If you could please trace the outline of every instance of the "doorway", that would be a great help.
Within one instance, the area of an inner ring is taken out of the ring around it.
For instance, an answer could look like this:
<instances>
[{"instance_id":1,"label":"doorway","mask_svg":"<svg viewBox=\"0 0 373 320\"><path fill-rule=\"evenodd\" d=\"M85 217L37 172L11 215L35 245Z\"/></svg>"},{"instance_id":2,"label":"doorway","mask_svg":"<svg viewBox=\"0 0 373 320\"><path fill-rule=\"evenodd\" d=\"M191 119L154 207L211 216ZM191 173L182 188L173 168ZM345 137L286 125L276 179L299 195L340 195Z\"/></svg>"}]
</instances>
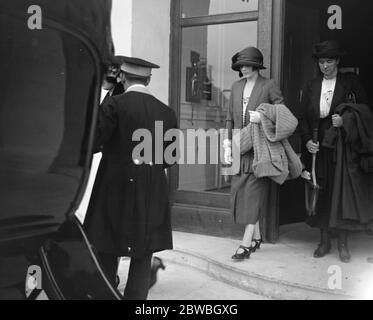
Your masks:
<instances>
[{"instance_id":1,"label":"doorway","mask_svg":"<svg viewBox=\"0 0 373 320\"><path fill-rule=\"evenodd\" d=\"M267 77L272 73L278 75L280 51L277 39L275 48L272 48L272 36L280 33L276 27L281 21L273 22L273 17L277 17L278 2L271 0L234 1L228 0L176 0L171 2L171 47L170 64L171 68L170 81L170 104L177 112L180 129L187 133L183 136L188 138L188 130L192 132L215 132L224 127L232 83L240 78L231 68L231 57L245 46L256 46L262 51L267 68L262 74ZM234 223L230 210L230 184L221 174L225 165L223 161L212 163L206 154L206 164L181 164L172 168L169 177L171 195L174 230L207 234L218 236L241 237L243 233L242 227ZM197 137L194 144L184 143L184 154L192 155L192 159L197 158L199 150L210 150L211 140L209 136L205 145L199 142ZM278 219L263 222L267 240L275 242L278 238ZM221 149L221 136L218 146L218 154Z\"/></svg>"},{"instance_id":2,"label":"doorway","mask_svg":"<svg viewBox=\"0 0 373 320\"><path fill-rule=\"evenodd\" d=\"M285 5L284 36L283 67L282 72L283 93L285 97L286 103L295 115L299 113L302 90L306 83L318 74L318 68L311 56L314 44L321 41L332 39L338 40L347 52L347 56L342 59L340 67L356 72L367 91L371 104L373 100L373 82L370 78L373 72L373 43L369 40L373 32L373 20L371 16L373 12L373 3L363 0L350 1L346 0L316 0L312 1L302 0L286 0ZM286 224L300 222L306 220L306 213L304 207L304 183L300 178L293 181L286 182L281 191L280 200L280 224ZM341 7L342 29L329 29L328 20L333 15L328 13L328 9L332 4ZM301 141L298 131L290 140L296 152L301 153Z\"/></svg>"}]
</instances>

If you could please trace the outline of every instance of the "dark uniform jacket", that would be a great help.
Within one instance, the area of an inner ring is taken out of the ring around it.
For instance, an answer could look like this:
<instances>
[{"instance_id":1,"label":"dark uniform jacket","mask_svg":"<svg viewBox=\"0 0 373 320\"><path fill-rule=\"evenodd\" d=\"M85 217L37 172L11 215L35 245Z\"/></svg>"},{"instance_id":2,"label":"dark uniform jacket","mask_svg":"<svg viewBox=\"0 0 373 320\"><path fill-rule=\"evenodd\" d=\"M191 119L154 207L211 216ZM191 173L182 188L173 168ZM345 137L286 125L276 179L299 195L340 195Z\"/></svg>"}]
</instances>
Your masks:
<instances>
[{"instance_id":1,"label":"dark uniform jacket","mask_svg":"<svg viewBox=\"0 0 373 320\"><path fill-rule=\"evenodd\" d=\"M137 87L121 95L110 97L102 104L94 147L99 151L102 144L102 157L91 196L84 225L89 239L99 252L111 253L120 256L141 257L150 253L167 249L172 249L172 239L168 190L168 186L165 173L166 164L157 164L154 159L155 129L155 121L163 121L163 132L176 127L177 123L175 112L151 95L146 88ZM147 129L152 134L153 160L139 165L139 159L133 159L132 154L133 150L140 142L132 140L132 135L138 129Z\"/></svg>"}]
</instances>

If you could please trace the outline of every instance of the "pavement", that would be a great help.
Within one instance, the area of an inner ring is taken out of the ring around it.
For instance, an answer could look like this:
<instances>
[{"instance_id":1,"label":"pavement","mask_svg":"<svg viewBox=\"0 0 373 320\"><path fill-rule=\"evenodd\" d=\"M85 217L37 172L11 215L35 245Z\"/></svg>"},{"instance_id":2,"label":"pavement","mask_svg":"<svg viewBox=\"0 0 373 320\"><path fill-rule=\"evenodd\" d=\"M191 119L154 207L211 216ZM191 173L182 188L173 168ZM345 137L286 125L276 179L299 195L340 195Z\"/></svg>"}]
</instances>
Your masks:
<instances>
[{"instance_id":1,"label":"pavement","mask_svg":"<svg viewBox=\"0 0 373 320\"><path fill-rule=\"evenodd\" d=\"M315 259L312 255L318 241L318 231L303 224L286 225L280 229L280 241L276 244L263 243L261 249L251 255L250 259L240 262L232 261L231 256L240 244L238 240L181 232L173 232L174 249L154 254L163 259L167 270L159 270L159 280L149 293L149 300L252 300L265 299L328 300L373 299L373 236L360 233L351 235L349 245L352 258L350 263L343 263L339 261L335 238L331 253L323 258ZM124 288L129 259L123 258L120 264L119 273L121 280L120 291Z\"/></svg>"},{"instance_id":2,"label":"pavement","mask_svg":"<svg viewBox=\"0 0 373 320\"><path fill-rule=\"evenodd\" d=\"M275 244L263 243L261 249L251 255L250 259L240 262L235 262L230 258L240 244L238 240L181 232L173 232L174 250L160 252L155 254L163 259L167 267L165 271L159 270L159 280L149 293L149 299L160 300L200 299L224 300L235 299L241 300L262 299L314 299L318 300L351 299L366 299L373 300L373 237L363 233L351 234L349 238L349 246L352 258L350 263L343 263L339 261L336 239L333 240L332 252L327 256L317 259L313 258L313 253L319 241L319 233L317 229L313 229L303 223L284 226L280 228L280 241ZM99 161L100 155L95 155L86 193L76 214L82 221L87 207ZM119 269L119 274L121 279L120 290L124 287L128 263L128 259L122 259Z\"/></svg>"},{"instance_id":3,"label":"pavement","mask_svg":"<svg viewBox=\"0 0 373 320\"><path fill-rule=\"evenodd\" d=\"M158 275L158 282L149 290L148 300L262 300L267 298L236 287L224 282L217 280L204 272L197 269L174 263L167 262L166 270L159 270ZM125 285L127 272L128 272L129 260L123 259L120 264L119 275L121 281L118 289L123 293Z\"/></svg>"}]
</instances>

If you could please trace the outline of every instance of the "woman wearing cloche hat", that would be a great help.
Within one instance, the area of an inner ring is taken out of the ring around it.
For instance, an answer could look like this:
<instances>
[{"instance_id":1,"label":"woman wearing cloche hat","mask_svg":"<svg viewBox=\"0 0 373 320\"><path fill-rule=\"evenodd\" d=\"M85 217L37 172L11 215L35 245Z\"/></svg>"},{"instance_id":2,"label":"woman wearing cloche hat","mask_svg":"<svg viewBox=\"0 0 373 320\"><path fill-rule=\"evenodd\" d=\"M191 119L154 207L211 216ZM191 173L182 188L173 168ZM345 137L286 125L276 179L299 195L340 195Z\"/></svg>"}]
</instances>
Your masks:
<instances>
[{"instance_id":1,"label":"woman wearing cloche hat","mask_svg":"<svg viewBox=\"0 0 373 320\"><path fill-rule=\"evenodd\" d=\"M224 158L226 163L232 163L231 155L232 151L231 141L232 137L231 133L233 129L240 129L251 123L256 123L260 122L260 114L254 110L262 103L281 104L284 100L281 92L273 80L267 79L260 75L260 70L265 69L263 62L263 55L256 47L248 47L232 56L232 69L239 72L241 79L235 82L232 87L228 112L226 121L229 134L229 139L224 141ZM260 248L262 237L259 226L259 220L262 213L264 213L268 216L275 215L277 203L276 194L278 187L267 178L256 178L253 173L252 166L254 156L254 152L252 149L240 157L240 172L232 177L231 190L232 208L235 223L243 225L246 227L242 243L235 253L231 258L236 261L249 258L251 253Z\"/></svg>"},{"instance_id":2,"label":"woman wearing cloche hat","mask_svg":"<svg viewBox=\"0 0 373 320\"><path fill-rule=\"evenodd\" d=\"M333 189L340 186L335 185L335 150L328 147L323 142L331 128L340 128L344 126L343 119L336 111L337 107L343 103L348 102L348 97L353 93L356 103L367 103L367 96L356 75L339 73L339 61L347 54L336 40L328 40L316 44L312 55L319 67L320 75L308 83L303 91L299 120L304 150L302 157L307 169L311 171L311 155L316 153L316 171L317 183L321 186L316 207L316 214L308 219L307 224L320 229L320 243L314 253L314 258L321 258L330 252L331 248L331 221L339 220L338 224L332 226L338 233L338 246L340 261L345 262L350 262L350 255L347 244L347 231L353 225L346 220L341 220L335 216L331 215ZM317 139L312 138L314 131L318 133Z\"/></svg>"}]
</instances>

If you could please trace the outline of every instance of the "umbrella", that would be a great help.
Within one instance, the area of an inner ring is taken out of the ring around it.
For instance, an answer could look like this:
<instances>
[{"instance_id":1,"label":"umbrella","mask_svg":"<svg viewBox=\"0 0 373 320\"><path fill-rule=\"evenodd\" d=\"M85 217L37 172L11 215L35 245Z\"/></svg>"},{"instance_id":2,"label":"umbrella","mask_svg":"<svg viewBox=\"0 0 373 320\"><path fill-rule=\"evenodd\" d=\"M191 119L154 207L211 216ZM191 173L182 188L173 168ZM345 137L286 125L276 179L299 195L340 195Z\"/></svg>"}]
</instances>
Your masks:
<instances>
[{"instance_id":1,"label":"umbrella","mask_svg":"<svg viewBox=\"0 0 373 320\"><path fill-rule=\"evenodd\" d=\"M316 213L316 206L320 187L317 183L316 175L315 170L316 158L316 154L312 154L312 166L311 179L307 180L306 179L305 188L305 205L307 212L309 216L314 216ZM316 143L318 139L318 129L314 129L313 136L313 142Z\"/></svg>"}]
</instances>

